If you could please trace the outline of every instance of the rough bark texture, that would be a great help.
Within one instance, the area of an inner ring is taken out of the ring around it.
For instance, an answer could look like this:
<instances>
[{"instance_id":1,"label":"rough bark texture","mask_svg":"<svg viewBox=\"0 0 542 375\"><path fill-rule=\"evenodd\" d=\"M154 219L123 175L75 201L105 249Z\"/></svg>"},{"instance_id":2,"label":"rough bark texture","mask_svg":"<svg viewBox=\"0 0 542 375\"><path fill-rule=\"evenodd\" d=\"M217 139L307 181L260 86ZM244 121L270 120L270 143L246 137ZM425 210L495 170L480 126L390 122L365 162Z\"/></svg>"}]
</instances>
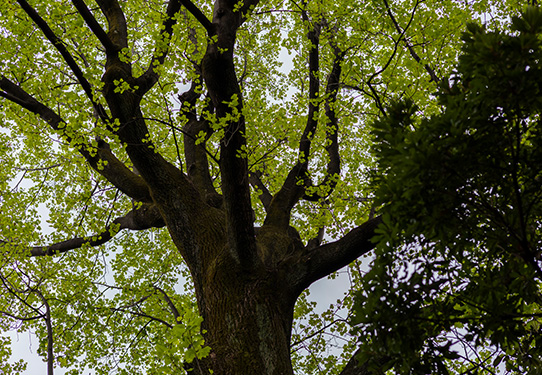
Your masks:
<instances>
[{"instance_id":1,"label":"rough bark texture","mask_svg":"<svg viewBox=\"0 0 542 375\"><path fill-rule=\"evenodd\" d=\"M162 29L164 33L171 31L174 22L171 17L183 6L195 16L211 37L201 65L201 72L218 118L229 118L220 147L221 195L215 188L209 174L205 144L195 144L194 137L210 125L190 114L185 129L184 153L189 170L185 173L163 158L146 137L149 132L139 105L142 96L160 79L153 66L164 61L168 51L158 53L145 73L137 78L133 78L130 63L119 59L119 51L128 46L128 29L122 9L116 0L97 0L98 5L108 22L108 31L104 31L82 1L73 1L80 14L106 49L107 61L102 79L107 109L99 108L103 120L116 119L121 125L112 129L125 145L128 156L140 175L135 174L113 155L105 142L101 140L96 156L81 152L89 164L125 194L140 202L145 202L143 207L113 221L119 229L142 229L165 226L189 267L194 281L199 310L204 320L205 340L212 350L208 357L188 366L195 374L236 375L257 374L280 375L293 374L290 356L290 341L294 304L300 293L313 282L343 267L373 248L372 237L380 219L372 219L334 243L320 245L321 235L305 247L294 227L289 227L290 211L300 199L319 199L323 197L305 193L311 184L307 169L311 139L318 124L314 115L319 109L312 101L308 109L309 119L300 141L299 160L292 168L279 192L273 196L267 189L261 189L267 215L262 228L254 228L247 160L238 153L246 144L244 133L246 125L242 113L243 98L235 72L233 54L237 29L245 20L248 10L257 4L257 0L245 1L240 10L235 9L236 1L217 0L211 22L189 1L170 1ZM342 53L337 51L334 66L328 81L326 111L329 121L327 131L329 142L328 151L331 160L324 183L340 173L337 133L338 123L332 110L340 78ZM0 79L1 96L40 116L59 132L62 117L2 75ZM101 236L74 239L49 246L30 249L33 255L52 255L87 244L100 245L115 235L106 227ZM315 75L318 68L318 36L321 25L316 24L307 37L313 44L310 62L311 83L310 96L316 98L319 90ZM27 3L21 0L32 17L53 43L56 37ZM369 374L354 358L345 369L344 375ZM136 89L117 92L114 82L122 79ZM180 98L188 104L196 99L193 91ZM77 76L79 71L74 61L67 55L66 60ZM257 185L263 185L255 173L250 179ZM107 161L105 169L97 168L99 159ZM81 84L85 87L84 77L80 74ZM330 193L335 184L329 183Z\"/></svg>"}]
</instances>

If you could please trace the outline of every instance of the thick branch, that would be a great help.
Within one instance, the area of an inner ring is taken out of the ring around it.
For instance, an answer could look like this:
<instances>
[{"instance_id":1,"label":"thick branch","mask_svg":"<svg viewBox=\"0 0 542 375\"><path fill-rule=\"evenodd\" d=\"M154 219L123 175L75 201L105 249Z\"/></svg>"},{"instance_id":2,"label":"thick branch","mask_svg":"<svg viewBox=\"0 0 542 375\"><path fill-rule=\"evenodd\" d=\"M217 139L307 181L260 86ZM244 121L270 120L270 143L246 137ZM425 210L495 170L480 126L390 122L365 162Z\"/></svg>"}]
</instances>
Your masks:
<instances>
[{"instance_id":1,"label":"thick branch","mask_svg":"<svg viewBox=\"0 0 542 375\"><path fill-rule=\"evenodd\" d=\"M92 167L125 194L136 200L148 202L151 201L150 195L147 187L142 178L136 175L131 171L119 160L114 156L106 142L100 140L96 154L89 152L90 146L85 144L79 145L78 150ZM5 98L17 104L31 112L39 116L50 125L52 129L61 133L67 142L71 143L72 139L65 131L65 123L59 115L51 109L38 101L21 88L3 76L0 76L0 96Z\"/></svg>"},{"instance_id":2,"label":"thick branch","mask_svg":"<svg viewBox=\"0 0 542 375\"><path fill-rule=\"evenodd\" d=\"M210 173L206 147L206 142L212 134L211 128L206 120L199 121L192 117L183 127L184 138L184 151L188 175L194 186L200 190L209 204L215 207L222 207L222 199L215 189L213 183ZM203 131L205 135L203 140L198 139L198 134Z\"/></svg>"},{"instance_id":3,"label":"thick branch","mask_svg":"<svg viewBox=\"0 0 542 375\"><path fill-rule=\"evenodd\" d=\"M183 135L185 160L187 165L187 170L188 176L194 185L204 194L206 202L212 206L217 208L222 206L223 200L214 187L209 167L207 142L213 133L213 130L208 121L202 118L198 119L196 108L197 101L200 96L201 84L201 69L198 64L193 63L195 71L195 77L192 81L190 89L178 96L181 103L180 114L186 118L186 122L182 129ZM196 29L189 29L189 38L195 48L194 55L198 52ZM203 111L213 112L213 107L210 103Z\"/></svg>"},{"instance_id":4,"label":"thick branch","mask_svg":"<svg viewBox=\"0 0 542 375\"><path fill-rule=\"evenodd\" d=\"M294 206L304 194L304 188L300 188L300 180L305 180L307 177L307 167L305 163L297 163L288 174L282 187L274 196L270 202L267 211L267 215L264 222L264 225L269 225L276 226L280 228L287 228L289 225L291 211Z\"/></svg>"},{"instance_id":5,"label":"thick branch","mask_svg":"<svg viewBox=\"0 0 542 375\"><path fill-rule=\"evenodd\" d=\"M331 194L338 182L341 169L340 166L340 158L338 140L338 122L335 111L336 100L339 88L341 73L341 65L344 54L341 52L337 52L333 65L332 70L328 78L326 89L325 105L326 123L326 149L329 159L324 179L316 189L312 192L307 192L303 198L314 201L325 198Z\"/></svg>"},{"instance_id":6,"label":"thick branch","mask_svg":"<svg viewBox=\"0 0 542 375\"><path fill-rule=\"evenodd\" d=\"M91 166L122 192L134 200L140 202L151 203L152 199L147 185L143 179L132 171L112 153L108 144L104 141L98 141L98 152L94 158L86 152L81 151Z\"/></svg>"},{"instance_id":7,"label":"thick branch","mask_svg":"<svg viewBox=\"0 0 542 375\"><path fill-rule=\"evenodd\" d=\"M300 140L299 153L299 162L306 163L310 155L310 150L312 139L316 131L318 123L319 107L320 100L319 97L320 84L318 76L319 72L319 39L320 27L318 24L314 24L313 28L308 33L308 38L310 43L309 60L309 105L307 122L304 131Z\"/></svg>"},{"instance_id":8,"label":"thick branch","mask_svg":"<svg viewBox=\"0 0 542 375\"><path fill-rule=\"evenodd\" d=\"M304 195L305 187L310 184L307 173L308 161L310 154L311 143L318 124L319 105L320 101L319 96L320 85L318 76L319 68L319 42L320 24L313 24L307 35L310 43L309 58L309 104L307 122L300 140L298 160L297 164L291 169L279 192L275 195L270 204L264 224L278 226L283 228L287 228L289 224L290 212L293 207L299 200ZM306 13L304 10L303 17L306 22L310 22Z\"/></svg>"},{"instance_id":9,"label":"thick branch","mask_svg":"<svg viewBox=\"0 0 542 375\"><path fill-rule=\"evenodd\" d=\"M167 192L163 197L165 202L175 193L178 197L183 196L188 200L194 198L195 193L182 172L157 152L155 146L149 136L150 132L146 124L141 111L140 102L142 98L141 93L135 88L137 81L132 77L131 63L123 60L118 54L108 54L105 68L105 72L102 76L103 85L103 93L112 116L120 125L113 130L120 139L126 146L126 151L132 162L151 191L155 192L155 197ZM127 28L125 16L117 0L96 0L108 21L109 27L108 36L119 50L128 47ZM117 82L122 80L128 84L130 89L119 92ZM190 194L184 194L189 190Z\"/></svg>"},{"instance_id":10,"label":"thick branch","mask_svg":"<svg viewBox=\"0 0 542 375\"><path fill-rule=\"evenodd\" d=\"M104 47L107 51L112 52L116 50L115 47L105 31L97 21L88 8L83 0L72 0L72 2L90 29L96 36L100 42Z\"/></svg>"},{"instance_id":11,"label":"thick branch","mask_svg":"<svg viewBox=\"0 0 542 375\"><path fill-rule=\"evenodd\" d=\"M306 255L298 262L299 272L300 277L296 286L299 293L315 281L332 273L347 265L362 255L372 250L376 245L372 240L375 234L375 230L381 222L380 216L366 222L360 226L352 230L342 238L334 242L322 245L312 250L308 250Z\"/></svg>"},{"instance_id":12,"label":"thick branch","mask_svg":"<svg viewBox=\"0 0 542 375\"><path fill-rule=\"evenodd\" d=\"M108 59L113 58L118 59L117 55L120 50L128 47L128 37L127 26L125 16L117 0L96 0L97 3L108 21L109 30L107 35L113 44L115 48L108 52L107 55Z\"/></svg>"},{"instance_id":13,"label":"thick branch","mask_svg":"<svg viewBox=\"0 0 542 375\"><path fill-rule=\"evenodd\" d=\"M189 0L179 0L182 4L200 23L206 30L209 36L214 35L215 31L214 27L210 20L206 17L196 5Z\"/></svg>"},{"instance_id":14,"label":"thick branch","mask_svg":"<svg viewBox=\"0 0 542 375\"><path fill-rule=\"evenodd\" d=\"M107 117L105 111L102 106L94 101L94 98L91 85L85 77L82 71L73 57L69 52L61 39L57 37L44 19L37 13L35 9L30 6L26 0L17 0L22 8L37 26L38 26L45 36L59 52L69 67L76 77L93 107L96 113L100 116L103 121L107 121Z\"/></svg>"},{"instance_id":15,"label":"thick branch","mask_svg":"<svg viewBox=\"0 0 542 375\"><path fill-rule=\"evenodd\" d=\"M145 204L144 205L131 211L125 216L115 219L112 224L107 226L103 232L94 236L74 238L47 246L42 246L32 247L30 250L30 256L51 256L63 253L75 249L79 248L85 245L94 246L102 245L112 239L119 231L124 229L137 230L143 230L155 227L163 227L165 224L156 206Z\"/></svg>"},{"instance_id":16,"label":"thick branch","mask_svg":"<svg viewBox=\"0 0 542 375\"><path fill-rule=\"evenodd\" d=\"M249 179L251 186L259 192L259 196L258 197L264 206L265 210L269 211L271 203L273 196L270 192L267 187L264 183L261 178L263 173L258 167L259 164L275 157L276 151L280 146L282 144L287 141L287 137L277 140L276 144L272 147L268 147L267 149L260 157L253 161L249 167Z\"/></svg>"},{"instance_id":17,"label":"thick branch","mask_svg":"<svg viewBox=\"0 0 542 375\"><path fill-rule=\"evenodd\" d=\"M248 269L254 266L257 262L255 239L248 173L248 163L246 155L245 120L243 114L243 107L242 96L236 75L233 56L237 28L240 23L241 14L234 9L234 4L226 0L219 0L215 2L213 22L216 26L217 34L216 40L209 44L202 63L202 71L209 94L216 110L216 116L219 120L224 122L224 136L220 143L220 169L229 246L230 253L242 268Z\"/></svg>"},{"instance_id":18,"label":"thick branch","mask_svg":"<svg viewBox=\"0 0 542 375\"><path fill-rule=\"evenodd\" d=\"M273 197L261 179L261 172L249 172L249 179L252 186L257 189L260 193L258 197L262 203L266 211L268 211L270 207L271 201Z\"/></svg>"},{"instance_id":19,"label":"thick branch","mask_svg":"<svg viewBox=\"0 0 542 375\"><path fill-rule=\"evenodd\" d=\"M169 51L169 47L173 32L173 27L176 22L175 14L178 13L181 7L179 0L171 0L168 4L164 21L160 26L160 30L161 30L154 53L148 68L136 81L136 85L140 86L139 91L141 95L151 89L153 85L159 80L159 74L156 69L159 66L163 64Z\"/></svg>"}]
</instances>

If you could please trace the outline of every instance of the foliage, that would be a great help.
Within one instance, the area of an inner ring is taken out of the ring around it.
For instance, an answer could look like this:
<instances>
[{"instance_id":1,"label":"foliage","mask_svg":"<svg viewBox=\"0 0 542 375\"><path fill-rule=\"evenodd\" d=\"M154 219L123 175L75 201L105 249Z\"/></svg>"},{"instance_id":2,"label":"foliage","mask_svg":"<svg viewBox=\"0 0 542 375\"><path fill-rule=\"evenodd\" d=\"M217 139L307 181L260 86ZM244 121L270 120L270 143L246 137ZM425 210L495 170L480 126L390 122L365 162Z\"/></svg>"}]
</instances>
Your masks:
<instances>
[{"instance_id":1,"label":"foliage","mask_svg":"<svg viewBox=\"0 0 542 375\"><path fill-rule=\"evenodd\" d=\"M448 364L458 373L491 373L497 368L516 374L539 374L542 370L542 346L540 341L542 317L541 271L542 165L542 11L531 6L521 16L512 18L511 32L492 31L471 23L463 36L463 50L455 73L441 85L438 95L441 112L430 117L424 116L411 101L403 101L389 108L388 115L374 125L374 152L378 165L374 179L377 201L382 205L383 225L379 238L380 243L372 269L365 277L364 288L359 293L355 320L372 355L394 358L391 364L398 373L449 373Z\"/></svg>"},{"instance_id":2,"label":"foliage","mask_svg":"<svg viewBox=\"0 0 542 375\"><path fill-rule=\"evenodd\" d=\"M235 51L218 47L221 56L231 52L239 91L218 103L211 98L204 57L220 38L207 32L211 18L217 20L218 4L232 1L82 0L27 1L0 0L0 165L0 328L37 332L41 356L73 374L91 370L98 374L182 373L186 364L196 369L212 356L202 339L206 335L196 299L197 261L189 264L178 228L163 220L144 225L124 224L129 214L146 210L156 196L136 199L127 192L121 175L131 181L144 180L145 190L156 181L144 170L136 171L135 163L162 158L182 176L197 185L197 163L185 156L201 146L209 183L198 208L182 217L195 218L215 195L226 196L221 164L233 124L246 123L241 145L229 160L247 162L247 176L260 178L250 189L251 220L261 229L269 216L263 196L276 197L299 162L307 172L290 187L292 191L301 185L308 198L289 207L285 231L310 251L322 241L334 244L370 218L374 201L366 172L375 166L369 151L371 124L391 101L408 97L427 114L439 111L433 96L439 77L448 76L457 59L460 34L466 21L488 16L494 28L503 25L518 10L519 1L377 0L354 2L347 0L236 2L232 11L243 10L244 22L235 31ZM339 374L356 348L356 337L349 335L349 311L353 305L353 288L365 288L369 298L364 308L373 312L379 293L394 293L398 287L383 271L395 256L381 249L370 275L379 276L381 284L363 281L362 261L354 261L345 272L352 288L337 296L337 303L319 312L306 291L297 299L290 348L296 373ZM451 238L474 254L441 266L464 278L458 289L474 288L470 294L483 296L496 271L486 272L485 244L457 238ZM381 148L380 168L386 178L377 182L383 190L395 166L422 169L395 153L393 145L416 135L385 120L377 124L381 138L393 134L389 148ZM529 299L536 296L533 271L517 258L497 265L510 270L510 285L525 282L521 293L513 297L522 313L537 313ZM434 152L413 157L425 160L424 173L410 175L413 169L396 176L413 179L388 186L417 186L426 175L439 189L441 181L462 185L462 180L427 174L437 157ZM437 254L434 237L423 243L415 220L421 213L407 204L400 207L404 242L414 237ZM115 51L109 40L122 37L108 11L118 5L127 26L126 45ZM467 80L484 88L480 74L468 80L459 73L451 89L459 99ZM415 126L411 105L388 110L390 115ZM18 90L24 90L58 117L58 121L42 108L30 110ZM528 148L534 153L520 156L534 158L536 134L531 131L522 135L521 149ZM64 244L71 239L84 239L67 251L47 253L47 244ZM514 196L503 186L500 191L482 191L504 205ZM135 101L139 101L128 122L114 105ZM341 170L328 174L332 146L337 146ZM529 72L509 71L535 76L537 40L526 39L533 51ZM521 164L518 183L533 190L526 178L537 172ZM435 234L442 235L445 226L471 228L471 224L448 221L442 218ZM303 143L312 142L310 152L301 152L302 134L315 119L321 125L307 133ZM442 306L450 302L470 317L481 312L442 297ZM433 325L415 327L420 343L434 331ZM493 252L504 259L505 250L499 250L501 232L493 234ZM340 68L336 92L325 86L335 69ZM472 38L487 35L482 47L501 35L471 30ZM157 80L145 92L139 79L148 73ZM9 340L0 340L0 364L8 357ZM18 373L23 364L0 366L0 371ZM114 77L116 64L129 70L129 75ZM488 330L475 333L481 341L496 335ZM509 287L501 286L492 303L498 303ZM465 273L462 262L471 262L477 274ZM432 275L438 263L418 265ZM148 152L143 159L135 157L134 145ZM528 109L521 106L506 115L522 116ZM162 204L160 215L177 208L174 204ZM506 329L535 330L536 320L529 329L511 324ZM309 63L315 49L319 54L319 63ZM509 340L509 331L504 331L496 342ZM488 183L475 173L471 183ZM517 230L529 228L518 222L510 221ZM501 64L487 54L481 61ZM490 222L475 229L490 232ZM197 116L199 129L188 128ZM465 148L459 140L454 155ZM502 152L513 152L506 144L501 144ZM146 129L136 135L135 123ZM497 100L497 94L478 97ZM489 157L480 144L477 152ZM381 318L393 323L390 313ZM432 150L428 137L423 146ZM396 214L386 214L387 224ZM377 197L385 203L382 189ZM168 15L171 6L180 8Z\"/></svg>"}]
</instances>

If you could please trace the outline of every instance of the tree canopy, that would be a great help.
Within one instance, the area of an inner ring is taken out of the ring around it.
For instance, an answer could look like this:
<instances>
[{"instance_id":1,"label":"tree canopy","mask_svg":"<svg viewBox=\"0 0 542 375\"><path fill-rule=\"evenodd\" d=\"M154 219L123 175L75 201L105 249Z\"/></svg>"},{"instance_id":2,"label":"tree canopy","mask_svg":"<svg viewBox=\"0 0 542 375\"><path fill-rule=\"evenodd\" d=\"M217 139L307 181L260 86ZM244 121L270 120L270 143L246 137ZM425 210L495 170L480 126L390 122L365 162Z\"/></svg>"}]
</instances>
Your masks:
<instances>
[{"instance_id":1,"label":"tree canopy","mask_svg":"<svg viewBox=\"0 0 542 375\"><path fill-rule=\"evenodd\" d=\"M398 372L490 371L504 357L511 372L537 367L539 319L538 208L539 13L533 9L523 18L513 19L514 34L501 33L525 4L517 1L377 0L362 2L322 0L280 1L0 0L0 214L0 329L35 330L48 374L61 367L76 375L92 369L96 374L313 374L367 375L392 368ZM308 286L343 269L348 273L351 287L337 293L337 302L319 315L308 295ZM24 372L24 360L9 363L10 341L1 338L0 371L9 375ZM486 22L486 29L471 25L460 42L467 21ZM474 343L459 359L454 346ZM361 261L364 254L374 259L369 268ZM444 337L454 326L457 339Z\"/></svg>"},{"instance_id":2,"label":"tree canopy","mask_svg":"<svg viewBox=\"0 0 542 375\"><path fill-rule=\"evenodd\" d=\"M376 200L381 204L384 224L380 234L381 242L373 268L365 276L364 289L359 292L360 301L357 320L368 324L360 326L369 351L383 352L395 359L396 365L406 371L414 368L424 372L443 373L448 360L461 358L463 352L486 346L486 350L471 364L463 362L456 369L463 374L469 368L489 372L500 364L512 373L537 374L542 370L541 321L541 242L540 222L542 211L540 178L542 174L541 92L542 88L542 11L531 6L521 17L513 17L511 31L491 31L476 24L469 24L458 66L450 79L442 82L438 97L443 110L432 116L424 116L411 101L397 103L389 109L389 115L374 125L375 153L378 165L374 178Z\"/></svg>"}]
</instances>

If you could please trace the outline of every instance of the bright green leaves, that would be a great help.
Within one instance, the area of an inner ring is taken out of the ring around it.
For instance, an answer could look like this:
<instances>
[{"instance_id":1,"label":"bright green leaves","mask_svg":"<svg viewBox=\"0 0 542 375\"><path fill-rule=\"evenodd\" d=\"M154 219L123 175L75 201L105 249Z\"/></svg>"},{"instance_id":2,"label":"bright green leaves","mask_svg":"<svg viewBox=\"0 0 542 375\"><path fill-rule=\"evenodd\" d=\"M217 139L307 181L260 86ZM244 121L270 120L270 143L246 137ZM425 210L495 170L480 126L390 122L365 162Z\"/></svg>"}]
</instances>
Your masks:
<instances>
[{"instance_id":1,"label":"bright green leaves","mask_svg":"<svg viewBox=\"0 0 542 375\"><path fill-rule=\"evenodd\" d=\"M410 100L388 107L388 115L374 124L375 153L378 167L374 177L377 203L381 204L384 224L380 230L380 242L371 271L366 275L364 289L359 292L355 322L360 324L366 355L391 359L388 364L401 373L447 373L450 361L470 359L479 350L488 349L481 357L498 365L504 358L507 369L514 373L538 373L542 367L540 360L542 348L535 338L540 334L540 281L542 277L540 258L542 204L539 181L542 177L541 124L542 103L540 96L542 81L540 25L542 21L542 11L529 7L523 17L513 19L513 33L493 32L471 23L463 37L464 45L456 73L442 85L438 98L443 107L440 114L420 119L419 110ZM470 370L482 365L475 360Z\"/></svg>"},{"instance_id":2,"label":"bright green leaves","mask_svg":"<svg viewBox=\"0 0 542 375\"><path fill-rule=\"evenodd\" d=\"M118 80L114 80L113 84L116 86L114 90L115 93L119 93L121 94L125 92L126 91L133 92L139 89L139 86L132 86L127 82L122 79Z\"/></svg>"},{"instance_id":3,"label":"bright green leaves","mask_svg":"<svg viewBox=\"0 0 542 375\"><path fill-rule=\"evenodd\" d=\"M183 144L175 139L190 117L210 125L196 134L196 144L207 146L213 183L219 190L218 149L227 125L245 119L247 145L238 152L274 194L297 159L300 138L307 121L309 74L321 81L316 101L321 106L318 129L312 135L311 155L304 155L315 182L323 180L328 162L324 90L337 50L345 53L337 100L332 106L337 116L342 172L327 183L307 192L327 196L335 182L334 193L326 200L299 203L294 209L291 224L298 228L305 242L326 227L326 241L340 236L365 220L374 201L366 173L376 165L369 150L371 125L382 104L407 96L428 114L437 112L434 98L428 95L436 90L423 65L428 64L440 75L445 75L457 59L459 34L465 21L490 11L504 17L509 11L502 1L387 1L353 2L349 0L292 2L269 1L259 5L237 32L234 57L241 97L234 97L227 103L229 114L217 120L207 98L199 99L176 115L178 94L194 81L202 97L208 93L198 74L206 44L215 41L187 11L177 12L172 33L164 32L165 2L132 0L120 2L128 25L128 44L118 55L137 78L149 68L160 75L159 81L141 100L141 113L149 129L145 137L166 160L182 165ZM86 365L98 373L166 373L208 353L202 342L188 272L165 230L142 233L120 233L107 247L78 249L55 259L23 260L19 250L29 244L43 244L99 233L116 218L138 206L91 169L77 151L82 149L95 156L99 139L107 140L113 153L131 168L124 146L113 133L123 125L115 118L108 125L94 116L92 104L61 57L13 1L0 0L0 72L58 113L64 121L60 133L52 131L49 125L2 99L0 111L5 120L0 135L0 240L12 241L0 249L10 256L0 269L19 290L39 287L54 313L56 362L82 374ZM535 117L525 116L541 95L529 85L537 81L538 41L532 32L540 29L537 14L513 21L520 37L494 47L501 36L472 29L467 39L474 40L461 62L465 69L441 101L456 113L469 113L468 117L448 113L436 120L419 122L417 108L409 104L389 109L389 119L376 124L380 171L387 177L378 181L380 202L393 202L395 209L409 218L396 222L390 212L384 217L390 231L381 233L389 241L416 238L426 251L427 261L417 263L414 276L407 265L421 253L415 246L405 250L404 262L394 267L388 265L395 257L382 257L368 277L365 309L357 313L363 323L375 308L380 322L404 329L396 337L386 331L382 338L387 346L414 356L425 339L442 329L483 321L487 329L473 332L473 338L501 343L512 351L500 359L507 362L520 349L535 359L536 341L511 342L509 332L525 337L539 329L539 320L512 319L503 331L491 326L491 317L480 306L493 309L505 303L500 315L538 314L532 268L521 267L523 258L501 238L507 229L494 230L493 221L456 202L457 189L475 191L508 219L507 226L525 231L527 242L537 241L539 228L529 229L514 208L514 190L506 187L512 172L502 156L517 152L516 182L533 221L538 209L538 150L542 147ZM111 114L102 95L106 52L69 1L34 1L33 5L67 47L91 85L92 100ZM314 357L297 356L300 371L333 373L341 361L334 355L322 361L329 347L316 333L308 346ZM334 311L317 314L313 304L301 299L296 318L308 317L299 327L312 333L338 319ZM308 72L308 54L313 48L306 36L316 23L320 24L320 70ZM500 167L499 178L488 179L473 167L466 182L450 171L471 164L473 160L483 161L485 168ZM519 124L520 147L486 137L496 122L500 127L499 139L517 139L505 126L510 121ZM30 292L21 294L31 306L13 304L11 312L26 313L42 303ZM446 343L424 348L427 361L439 352L450 358L454 354ZM126 79L113 82L115 94L131 94L139 89ZM482 243L456 236L460 224L465 236L483 233L490 241ZM487 98L505 98L512 108L489 104L496 111L486 112ZM104 30L109 26L99 7L88 6ZM344 337L348 327L343 320L328 329ZM47 335L41 319L29 327L38 327L43 349ZM257 223L266 215L254 192ZM197 4L208 17L212 13L212 1ZM178 321L166 300L168 296L184 319ZM404 314L398 317L387 308L393 305L402 306ZM401 327L412 317L425 322L417 326ZM445 247L434 247L431 239L446 237ZM444 251L452 251L451 259L432 261ZM334 309L348 308L352 304L350 295ZM492 85L503 69L506 73L501 86ZM526 51L531 53L528 63L517 59ZM352 277L358 282L362 272L352 267ZM402 339L408 335L418 337L408 346ZM0 306L11 303L11 297L2 295ZM472 123L482 124L484 119L492 124L472 129ZM417 299L435 302L430 310ZM383 288L389 288L385 301L372 298L386 293ZM417 62L405 43L409 44L420 58ZM501 261L513 252L515 261ZM476 304L475 308L461 301L460 297ZM390 11L404 34L393 24ZM508 275L506 285L498 277ZM497 265L487 259L502 259ZM299 6L307 13L304 21ZM1 323L13 321L4 316Z\"/></svg>"},{"instance_id":4,"label":"bright green leaves","mask_svg":"<svg viewBox=\"0 0 542 375\"><path fill-rule=\"evenodd\" d=\"M0 336L0 372L4 375L18 375L23 373L26 369L26 363L21 359L14 363L9 363L10 357L12 353L11 346L11 341L8 337L4 337Z\"/></svg>"},{"instance_id":5,"label":"bright green leaves","mask_svg":"<svg viewBox=\"0 0 542 375\"><path fill-rule=\"evenodd\" d=\"M204 341L201 333L200 326L203 319L194 311L187 311L183 316L178 318L178 323L169 330L165 336L163 343L158 343L155 350L158 358L163 358L163 366L156 369L160 374L171 374L171 367L175 367L184 362L189 364L196 360L206 357L212 349L204 346Z\"/></svg>"},{"instance_id":6,"label":"bright green leaves","mask_svg":"<svg viewBox=\"0 0 542 375\"><path fill-rule=\"evenodd\" d=\"M233 10L233 12L238 12L244 5L243 1L242 0L238 0L234 5Z\"/></svg>"},{"instance_id":7,"label":"bright green leaves","mask_svg":"<svg viewBox=\"0 0 542 375\"><path fill-rule=\"evenodd\" d=\"M240 99L237 94L233 94L229 101L225 101L221 104L226 104L227 108L225 115L218 118L213 114L209 114L208 120L212 128L215 132L219 132L219 138L221 141L224 137L224 131L229 125L238 123L241 120L243 107L240 103Z\"/></svg>"}]
</instances>

